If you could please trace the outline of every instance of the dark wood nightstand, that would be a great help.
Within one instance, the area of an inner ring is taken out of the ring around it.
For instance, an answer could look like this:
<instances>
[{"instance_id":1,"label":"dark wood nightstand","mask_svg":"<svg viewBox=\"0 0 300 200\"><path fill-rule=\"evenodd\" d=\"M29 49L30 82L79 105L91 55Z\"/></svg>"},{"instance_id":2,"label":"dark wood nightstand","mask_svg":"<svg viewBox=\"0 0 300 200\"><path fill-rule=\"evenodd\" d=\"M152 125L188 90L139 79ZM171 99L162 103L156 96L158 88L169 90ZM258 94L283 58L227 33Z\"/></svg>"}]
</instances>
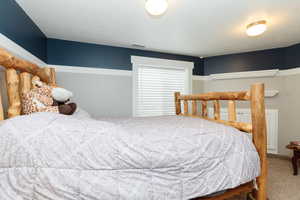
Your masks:
<instances>
[{"instance_id":1,"label":"dark wood nightstand","mask_svg":"<svg viewBox=\"0 0 300 200\"><path fill-rule=\"evenodd\" d=\"M292 165L293 165L294 173L295 176L298 175L298 160L300 160L300 146L298 145L297 145L290 144L285 147L292 150L293 150Z\"/></svg>"}]
</instances>

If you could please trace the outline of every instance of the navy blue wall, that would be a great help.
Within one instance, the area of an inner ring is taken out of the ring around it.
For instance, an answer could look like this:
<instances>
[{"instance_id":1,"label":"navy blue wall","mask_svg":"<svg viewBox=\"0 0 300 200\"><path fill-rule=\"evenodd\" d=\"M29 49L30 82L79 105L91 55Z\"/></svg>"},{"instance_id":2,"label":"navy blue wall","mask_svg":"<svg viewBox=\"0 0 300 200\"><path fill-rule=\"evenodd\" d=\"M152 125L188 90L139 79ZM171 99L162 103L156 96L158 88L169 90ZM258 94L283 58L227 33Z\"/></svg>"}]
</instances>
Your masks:
<instances>
[{"instance_id":1,"label":"navy blue wall","mask_svg":"<svg viewBox=\"0 0 300 200\"><path fill-rule=\"evenodd\" d=\"M196 57L171 54L149 51L100 45L53 39L47 39L47 50L48 64L91 67L102 67L112 69L131 70L132 65L130 59L130 55L153 57L178 60L190 61L195 62L194 75L207 75L219 73L235 72L259 70L278 69L286 69L300 66L300 43L289 47L272 49L243 53L211 57L203 59Z\"/></svg>"},{"instance_id":2,"label":"navy blue wall","mask_svg":"<svg viewBox=\"0 0 300 200\"><path fill-rule=\"evenodd\" d=\"M293 45L289 47L286 48L285 57L285 62L287 67L290 68L300 67L300 42L299 44Z\"/></svg>"},{"instance_id":3,"label":"navy blue wall","mask_svg":"<svg viewBox=\"0 0 300 200\"><path fill-rule=\"evenodd\" d=\"M278 48L276 49L272 49L260 51L251 52L236 54L225 55L221 56L209 57L204 59L204 74L207 75L219 73L234 72L261 70L276 69L285 68L285 48Z\"/></svg>"},{"instance_id":4,"label":"navy blue wall","mask_svg":"<svg viewBox=\"0 0 300 200\"><path fill-rule=\"evenodd\" d=\"M0 5L0 33L4 34L4 35L18 44L45 62L47 60L46 45L46 37L30 18L27 15L19 5L13 0L1 0Z\"/></svg>"},{"instance_id":5,"label":"navy blue wall","mask_svg":"<svg viewBox=\"0 0 300 200\"><path fill-rule=\"evenodd\" d=\"M200 75L203 74L203 60L197 57L186 56L149 51L132 49L128 48L124 48L101 45L92 44L69 41L53 39L47 39L47 52L48 64L65 65L73 66L98 67L102 67L112 69L131 70L132 66L130 56L132 55L152 57L177 60L190 61L194 62L195 65L194 70L194 74Z\"/></svg>"},{"instance_id":6,"label":"navy blue wall","mask_svg":"<svg viewBox=\"0 0 300 200\"><path fill-rule=\"evenodd\" d=\"M235 72L250 71L258 70L281 69L287 69L291 68L300 67L300 44L296 44L288 47L258 51L243 53L226 55L204 58L204 75L207 75L219 73Z\"/></svg>"}]
</instances>

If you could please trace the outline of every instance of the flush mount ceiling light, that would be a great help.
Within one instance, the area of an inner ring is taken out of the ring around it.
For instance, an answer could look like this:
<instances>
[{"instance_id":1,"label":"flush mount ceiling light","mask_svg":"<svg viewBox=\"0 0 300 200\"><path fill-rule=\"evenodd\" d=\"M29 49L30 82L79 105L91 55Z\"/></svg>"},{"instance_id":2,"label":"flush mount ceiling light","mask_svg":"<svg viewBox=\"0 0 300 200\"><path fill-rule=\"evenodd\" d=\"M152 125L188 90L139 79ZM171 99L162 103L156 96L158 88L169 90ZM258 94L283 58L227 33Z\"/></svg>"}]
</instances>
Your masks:
<instances>
[{"instance_id":1,"label":"flush mount ceiling light","mask_svg":"<svg viewBox=\"0 0 300 200\"><path fill-rule=\"evenodd\" d=\"M247 28L246 32L248 36L256 36L260 35L266 31L267 29L266 20L259 20L261 21L254 22L248 25L247 24Z\"/></svg>"},{"instance_id":2,"label":"flush mount ceiling light","mask_svg":"<svg viewBox=\"0 0 300 200\"><path fill-rule=\"evenodd\" d=\"M168 7L168 1L166 0L146 0L145 9L146 7L146 9L149 13L150 14L156 16L163 15L161 14L165 13Z\"/></svg>"}]
</instances>

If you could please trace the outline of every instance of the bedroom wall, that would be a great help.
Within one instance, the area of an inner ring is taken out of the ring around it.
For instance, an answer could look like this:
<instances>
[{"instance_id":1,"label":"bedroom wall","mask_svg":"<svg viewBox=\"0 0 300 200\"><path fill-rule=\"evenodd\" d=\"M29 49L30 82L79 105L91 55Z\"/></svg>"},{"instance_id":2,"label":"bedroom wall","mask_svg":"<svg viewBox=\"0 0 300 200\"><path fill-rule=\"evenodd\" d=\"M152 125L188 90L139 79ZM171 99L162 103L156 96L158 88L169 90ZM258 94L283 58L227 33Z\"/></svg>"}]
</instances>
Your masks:
<instances>
[{"instance_id":1,"label":"bedroom wall","mask_svg":"<svg viewBox=\"0 0 300 200\"><path fill-rule=\"evenodd\" d=\"M57 72L57 81L66 88L74 92L74 96L73 100L81 107L89 112L92 116L97 117L119 117L132 116L132 76L101 75L97 74L72 73L64 72Z\"/></svg>"},{"instance_id":2,"label":"bedroom wall","mask_svg":"<svg viewBox=\"0 0 300 200\"><path fill-rule=\"evenodd\" d=\"M208 75L212 74L233 72L252 71L262 70L277 69L288 69L298 67L300 67L300 44L296 44L291 46L282 48L270 49L265 50L234 54L218 56L204 58L204 75Z\"/></svg>"},{"instance_id":3,"label":"bedroom wall","mask_svg":"<svg viewBox=\"0 0 300 200\"><path fill-rule=\"evenodd\" d=\"M225 55L221 56L209 57L204 59L204 75L207 75L220 73L235 72L250 71L259 70L278 69L285 65L284 62L285 61L284 56L285 48L276 48L278 49L273 49L236 54Z\"/></svg>"},{"instance_id":4,"label":"bedroom wall","mask_svg":"<svg viewBox=\"0 0 300 200\"><path fill-rule=\"evenodd\" d=\"M128 117L132 116L132 97L133 93L132 86L132 75L110 75L83 73L79 73L57 72L57 81L63 86L69 90L74 91L74 96L73 100L81 107L89 112L92 116L97 117ZM195 80L193 82L193 93L201 93L203 90L203 86L202 82Z\"/></svg>"},{"instance_id":5,"label":"bedroom wall","mask_svg":"<svg viewBox=\"0 0 300 200\"><path fill-rule=\"evenodd\" d=\"M1 0L0 11L0 33L4 35L18 44L45 62L47 60L46 49L46 42L47 38L37 26L27 15L19 5L13 0Z\"/></svg>"},{"instance_id":6,"label":"bedroom wall","mask_svg":"<svg viewBox=\"0 0 300 200\"><path fill-rule=\"evenodd\" d=\"M165 53L150 51L134 49L92 44L77 42L63 40L53 39L47 39L47 50L48 64L56 65L77 66L88 67L101 68L114 69L127 70L131 70L132 66L130 57L133 55L139 56L143 56L159 58L175 60L191 61L195 63L194 72L195 75L199 75L203 74L203 61L199 57L187 56L182 55Z\"/></svg>"},{"instance_id":7,"label":"bedroom wall","mask_svg":"<svg viewBox=\"0 0 300 200\"><path fill-rule=\"evenodd\" d=\"M285 60L286 66L293 67L300 67L300 42L299 44L293 45L287 48L286 49L285 56Z\"/></svg>"},{"instance_id":8,"label":"bedroom wall","mask_svg":"<svg viewBox=\"0 0 300 200\"><path fill-rule=\"evenodd\" d=\"M203 92L218 91L228 91L247 90L251 84L258 82L264 82L266 85L266 89L275 89L279 91L279 93L277 96L270 98L266 98L266 109L279 109L279 114L278 149L280 155L289 155L292 153L284 147L291 141L296 140L300 140L300 132L299 134L300 126L299 120L300 104L300 92L299 88L300 82L300 74L297 75L279 76L264 78L233 79L229 80L214 80L202 81L203 87ZM242 103L237 106L243 108L249 108L247 104Z\"/></svg>"}]
</instances>

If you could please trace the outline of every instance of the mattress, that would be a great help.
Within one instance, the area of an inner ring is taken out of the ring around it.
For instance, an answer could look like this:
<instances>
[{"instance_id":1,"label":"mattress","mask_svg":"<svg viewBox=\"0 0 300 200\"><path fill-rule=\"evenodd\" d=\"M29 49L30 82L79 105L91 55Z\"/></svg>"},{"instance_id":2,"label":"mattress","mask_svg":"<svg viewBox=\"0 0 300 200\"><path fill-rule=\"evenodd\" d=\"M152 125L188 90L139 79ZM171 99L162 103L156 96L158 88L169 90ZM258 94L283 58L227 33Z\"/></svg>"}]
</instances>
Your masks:
<instances>
[{"instance_id":1,"label":"mattress","mask_svg":"<svg viewBox=\"0 0 300 200\"><path fill-rule=\"evenodd\" d=\"M38 113L27 116L20 116L6 121L0 128L0 200L7 200L115 200L142 200L168 200L184 200L207 195L220 191L232 188L255 179L260 173L259 157L249 135L230 127L200 119L176 116L118 119L103 119L99 120L67 116L51 113Z\"/></svg>"}]
</instances>

